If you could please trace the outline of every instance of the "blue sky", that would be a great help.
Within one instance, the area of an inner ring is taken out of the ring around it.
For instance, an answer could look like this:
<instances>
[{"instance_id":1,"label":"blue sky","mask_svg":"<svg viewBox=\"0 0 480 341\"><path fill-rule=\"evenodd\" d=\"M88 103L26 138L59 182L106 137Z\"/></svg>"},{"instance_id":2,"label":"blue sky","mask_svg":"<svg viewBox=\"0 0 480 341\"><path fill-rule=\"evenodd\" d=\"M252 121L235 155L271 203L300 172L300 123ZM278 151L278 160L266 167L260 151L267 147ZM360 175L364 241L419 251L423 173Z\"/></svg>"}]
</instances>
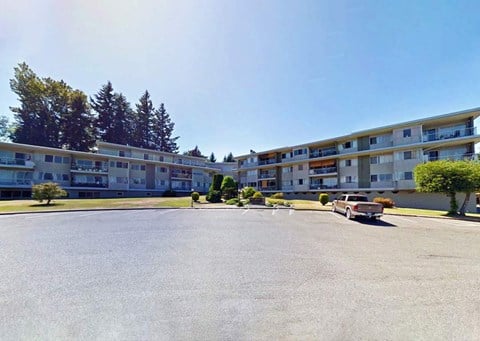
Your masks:
<instances>
[{"instance_id":1,"label":"blue sky","mask_svg":"<svg viewBox=\"0 0 480 341\"><path fill-rule=\"evenodd\" d=\"M9 107L18 103L8 85L15 65L24 60L40 76L61 79L91 96L110 79L116 91L124 93L133 105L147 88L156 106L163 101L175 124L181 153L197 145L205 155L214 152L219 160L229 152L239 155L254 149L258 151L333 137L356 131L480 106L480 1L317 1L142 0L63 0L53 1L0 0L0 114L11 116Z\"/></svg>"}]
</instances>

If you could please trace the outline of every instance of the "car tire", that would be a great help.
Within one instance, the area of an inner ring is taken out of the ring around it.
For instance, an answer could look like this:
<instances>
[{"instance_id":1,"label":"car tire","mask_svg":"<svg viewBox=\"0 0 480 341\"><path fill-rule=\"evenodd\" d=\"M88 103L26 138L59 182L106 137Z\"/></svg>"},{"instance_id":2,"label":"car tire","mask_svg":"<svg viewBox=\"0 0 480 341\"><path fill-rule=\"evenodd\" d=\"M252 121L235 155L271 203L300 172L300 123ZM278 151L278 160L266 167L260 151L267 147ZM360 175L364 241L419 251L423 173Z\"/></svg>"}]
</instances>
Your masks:
<instances>
[{"instance_id":1,"label":"car tire","mask_svg":"<svg viewBox=\"0 0 480 341\"><path fill-rule=\"evenodd\" d=\"M350 220L354 218L351 212L350 208L347 208L345 212L345 214L346 218Z\"/></svg>"}]
</instances>

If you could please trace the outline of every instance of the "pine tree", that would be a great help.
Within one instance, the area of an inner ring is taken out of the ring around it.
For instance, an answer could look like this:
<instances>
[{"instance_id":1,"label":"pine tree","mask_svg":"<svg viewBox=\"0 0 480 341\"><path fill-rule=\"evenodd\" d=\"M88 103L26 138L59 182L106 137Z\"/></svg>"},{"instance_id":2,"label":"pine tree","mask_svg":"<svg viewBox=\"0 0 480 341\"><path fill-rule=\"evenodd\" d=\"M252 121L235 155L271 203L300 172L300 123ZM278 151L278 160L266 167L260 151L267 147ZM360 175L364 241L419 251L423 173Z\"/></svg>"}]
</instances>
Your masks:
<instances>
[{"instance_id":1,"label":"pine tree","mask_svg":"<svg viewBox=\"0 0 480 341\"><path fill-rule=\"evenodd\" d=\"M172 122L169 115L166 111L162 102L160 106L155 112L153 123L153 147L157 150L174 153L178 153L178 147L176 141L179 137L172 137L174 126L174 122Z\"/></svg>"},{"instance_id":2,"label":"pine tree","mask_svg":"<svg viewBox=\"0 0 480 341\"><path fill-rule=\"evenodd\" d=\"M208 160L213 163L217 162L216 161L216 158L213 152L210 154L210 156Z\"/></svg>"},{"instance_id":3,"label":"pine tree","mask_svg":"<svg viewBox=\"0 0 480 341\"><path fill-rule=\"evenodd\" d=\"M185 152L182 154L188 156L201 157L205 157L201 152L198 147L199 146L195 146L195 148L186 152Z\"/></svg>"},{"instance_id":4,"label":"pine tree","mask_svg":"<svg viewBox=\"0 0 480 341\"><path fill-rule=\"evenodd\" d=\"M114 138L112 128L112 124L114 119L115 113L115 96L112 85L110 81L108 81L107 84L103 85L97 94L95 94L93 98L90 98L92 108L96 111L97 115L95 123L96 131L96 137L104 141L113 142Z\"/></svg>"},{"instance_id":5,"label":"pine tree","mask_svg":"<svg viewBox=\"0 0 480 341\"><path fill-rule=\"evenodd\" d=\"M112 119L111 128L111 136L109 142L120 144L129 144L130 137L131 133L129 130L129 119L132 115L132 110L130 104L122 93L114 93L114 114Z\"/></svg>"},{"instance_id":6,"label":"pine tree","mask_svg":"<svg viewBox=\"0 0 480 341\"><path fill-rule=\"evenodd\" d=\"M7 141L8 139L9 121L7 117L2 115L1 117L0 115L0 141Z\"/></svg>"},{"instance_id":7,"label":"pine tree","mask_svg":"<svg viewBox=\"0 0 480 341\"><path fill-rule=\"evenodd\" d=\"M235 162L234 158L232 153L231 152L227 155L229 156L224 156L223 162Z\"/></svg>"},{"instance_id":8,"label":"pine tree","mask_svg":"<svg viewBox=\"0 0 480 341\"><path fill-rule=\"evenodd\" d=\"M146 91L141 97L136 105L136 109L134 113L134 122L132 134L132 145L142 148L152 148L152 138L153 140L152 131L152 123L155 110L148 91Z\"/></svg>"},{"instance_id":9,"label":"pine tree","mask_svg":"<svg viewBox=\"0 0 480 341\"><path fill-rule=\"evenodd\" d=\"M94 119L89 106L87 97L81 90L76 90L71 93L69 103L69 110L61 117L60 132L60 144L68 149L82 151L88 151L93 145L95 141L94 134Z\"/></svg>"}]
</instances>

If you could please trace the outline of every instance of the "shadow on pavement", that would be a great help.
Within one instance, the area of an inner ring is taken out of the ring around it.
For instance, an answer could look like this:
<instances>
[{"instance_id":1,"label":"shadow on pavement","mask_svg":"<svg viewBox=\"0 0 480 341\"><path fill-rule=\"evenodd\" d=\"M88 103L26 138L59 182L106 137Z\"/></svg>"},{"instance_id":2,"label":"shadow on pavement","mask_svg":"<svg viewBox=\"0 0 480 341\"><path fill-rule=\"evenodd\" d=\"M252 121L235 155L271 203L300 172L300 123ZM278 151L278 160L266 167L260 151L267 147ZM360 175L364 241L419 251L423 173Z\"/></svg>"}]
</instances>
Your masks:
<instances>
[{"instance_id":1,"label":"shadow on pavement","mask_svg":"<svg viewBox=\"0 0 480 341\"><path fill-rule=\"evenodd\" d=\"M397 225L392 224L380 219L376 220L366 218L358 217L354 220L364 225L368 225L382 227L397 227Z\"/></svg>"}]
</instances>

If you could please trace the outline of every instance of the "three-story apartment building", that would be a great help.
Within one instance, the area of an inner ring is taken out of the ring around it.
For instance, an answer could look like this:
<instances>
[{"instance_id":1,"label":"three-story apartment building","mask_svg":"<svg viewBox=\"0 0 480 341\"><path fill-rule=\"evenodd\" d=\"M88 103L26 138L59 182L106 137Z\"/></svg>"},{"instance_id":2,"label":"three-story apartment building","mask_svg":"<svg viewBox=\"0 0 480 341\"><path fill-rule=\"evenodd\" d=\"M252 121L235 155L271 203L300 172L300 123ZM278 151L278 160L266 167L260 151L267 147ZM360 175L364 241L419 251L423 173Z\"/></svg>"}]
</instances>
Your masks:
<instances>
[{"instance_id":1,"label":"three-story apartment building","mask_svg":"<svg viewBox=\"0 0 480 341\"><path fill-rule=\"evenodd\" d=\"M140 196L158 196L169 190L187 193L193 191L204 192L208 191L213 174L221 171L204 158L187 156L98 141L94 152L82 152L15 143L0 143L0 199L27 198L31 197L31 188L33 184L51 181L57 183L65 189L71 198Z\"/></svg>"},{"instance_id":2,"label":"three-story apartment building","mask_svg":"<svg viewBox=\"0 0 480 341\"><path fill-rule=\"evenodd\" d=\"M462 160L475 158L475 143L480 142L480 137L473 122L480 114L479 108L376 128L330 139L289 147L284 147L261 152L256 152L236 157L238 177L241 187L251 186L265 193L282 192L289 198L304 198L317 199L320 192L326 192L335 197L338 193L361 192L373 196L385 196L394 199L400 207L448 208L448 204L443 195L416 193L413 172L415 166L420 163L443 159ZM470 210L475 210L474 202Z\"/></svg>"}]
</instances>

